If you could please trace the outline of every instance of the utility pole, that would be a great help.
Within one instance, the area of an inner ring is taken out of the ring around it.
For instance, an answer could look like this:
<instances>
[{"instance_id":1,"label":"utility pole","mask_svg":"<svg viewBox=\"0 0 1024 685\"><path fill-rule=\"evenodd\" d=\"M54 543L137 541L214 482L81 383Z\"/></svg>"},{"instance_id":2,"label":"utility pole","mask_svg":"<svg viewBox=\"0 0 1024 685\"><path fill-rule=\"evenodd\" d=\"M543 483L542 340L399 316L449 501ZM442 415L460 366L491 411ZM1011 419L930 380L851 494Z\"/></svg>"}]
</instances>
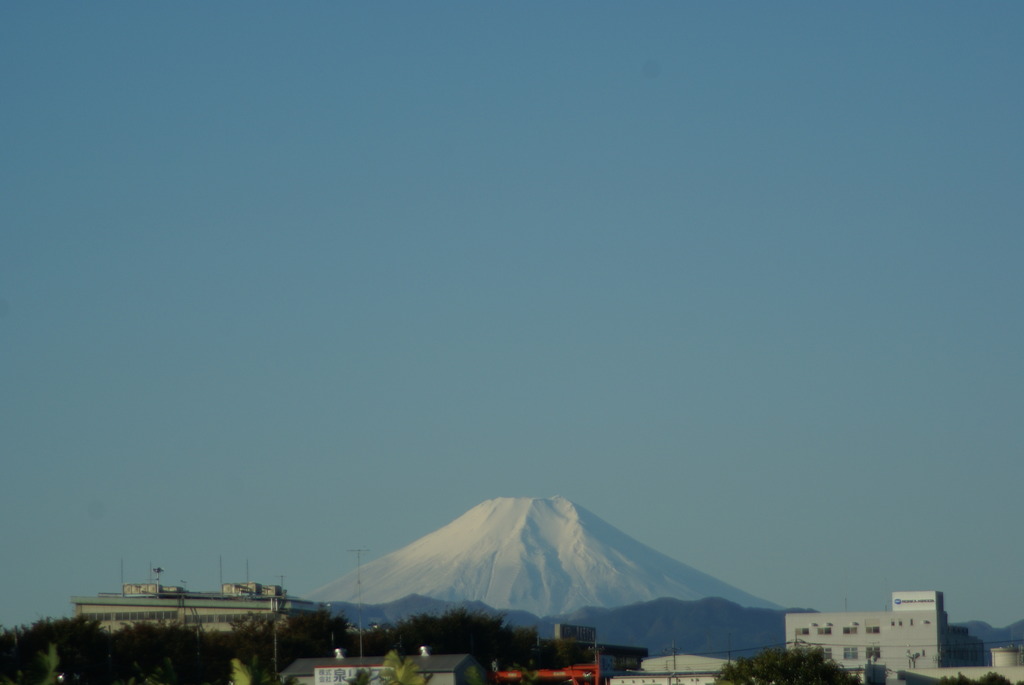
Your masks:
<instances>
[{"instance_id":1,"label":"utility pole","mask_svg":"<svg viewBox=\"0 0 1024 685\"><path fill-rule=\"evenodd\" d=\"M349 549L348 552L357 554L357 591L358 613L359 657L363 658L363 637L362 614L361 570L361 554L370 550L362 547L356 549Z\"/></svg>"},{"instance_id":2,"label":"utility pole","mask_svg":"<svg viewBox=\"0 0 1024 685\"><path fill-rule=\"evenodd\" d=\"M280 672L278 665L278 622L278 607L276 604L276 598L272 598L272 614L273 644L273 664L275 674Z\"/></svg>"}]
</instances>

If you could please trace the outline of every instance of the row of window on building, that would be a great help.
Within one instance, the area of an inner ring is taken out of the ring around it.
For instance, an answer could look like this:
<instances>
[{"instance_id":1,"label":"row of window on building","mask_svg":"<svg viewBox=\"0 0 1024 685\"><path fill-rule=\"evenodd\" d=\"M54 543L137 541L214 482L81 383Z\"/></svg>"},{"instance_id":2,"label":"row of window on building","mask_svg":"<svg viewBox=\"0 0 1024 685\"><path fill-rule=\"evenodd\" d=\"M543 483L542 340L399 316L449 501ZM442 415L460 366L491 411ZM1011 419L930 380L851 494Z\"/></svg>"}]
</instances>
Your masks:
<instances>
[{"instance_id":1,"label":"row of window on building","mask_svg":"<svg viewBox=\"0 0 1024 685\"><path fill-rule=\"evenodd\" d=\"M101 612L85 614L90 619L109 622L114 621L121 622L144 621L174 621L178 619L178 611L145 611L123 612ZM186 615L184 620L185 624L232 623L244 620L251 614L243 613L235 613L233 614L214 614Z\"/></svg>"},{"instance_id":2,"label":"row of window on building","mask_svg":"<svg viewBox=\"0 0 1024 685\"><path fill-rule=\"evenodd\" d=\"M244 620L252 614L240 613L238 614L214 614L186 615L185 620L185 624L227 623L231 623Z\"/></svg>"},{"instance_id":3,"label":"row of window on building","mask_svg":"<svg viewBox=\"0 0 1024 685\"><path fill-rule=\"evenodd\" d=\"M136 611L132 612L108 612L88 613L84 615L90 619L102 621L160 621L164 620L171 621L176 620L178 615L176 611Z\"/></svg>"},{"instance_id":4,"label":"row of window on building","mask_svg":"<svg viewBox=\"0 0 1024 685\"><path fill-rule=\"evenodd\" d=\"M818 635L832 635L832 626L824 626L816 629ZM858 634L858 626L850 626L848 627L843 627L843 635ZM865 633L870 634L876 634L880 633L880 626L865 626ZM804 627L796 629L797 635L810 635L810 628Z\"/></svg>"},{"instance_id":5,"label":"row of window on building","mask_svg":"<svg viewBox=\"0 0 1024 685\"><path fill-rule=\"evenodd\" d=\"M833 626L821 626L816 628L817 635L829 635L833 634ZM842 634L847 635L858 634L859 630L859 626L842 626ZM865 634L877 634L881 632L880 626L876 625L868 625L863 626ZM797 635L810 635L810 629L808 626L796 629ZM903 627L905 622L901 619L893 619L890 623L891 627ZM909 619L908 626L914 626L914 619ZM932 622L928 620L923 620L922 624L926 625Z\"/></svg>"},{"instance_id":6,"label":"row of window on building","mask_svg":"<svg viewBox=\"0 0 1024 685\"><path fill-rule=\"evenodd\" d=\"M860 651L859 647L843 647L843 651L842 660L860 660ZM869 646L864 649L864 659L881 659L881 648L878 646ZM833 659L832 647L822 647L826 659Z\"/></svg>"}]
</instances>

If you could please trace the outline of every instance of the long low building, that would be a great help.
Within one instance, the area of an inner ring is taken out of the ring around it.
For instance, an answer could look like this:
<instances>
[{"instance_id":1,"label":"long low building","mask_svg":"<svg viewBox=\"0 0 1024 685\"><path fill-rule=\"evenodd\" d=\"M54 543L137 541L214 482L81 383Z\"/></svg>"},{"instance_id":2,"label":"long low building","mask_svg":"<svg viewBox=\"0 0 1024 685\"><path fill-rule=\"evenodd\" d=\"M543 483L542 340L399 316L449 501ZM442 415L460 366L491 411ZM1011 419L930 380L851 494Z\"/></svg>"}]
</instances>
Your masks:
<instances>
[{"instance_id":1,"label":"long low building","mask_svg":"<svg viewBox=\"0 0 1024 685\"><path fill-rule=\"evenodd\" d=\"M345 657L341 649L332 657L298 659L283 670L280 674L283 680L293 680L298 685L347 685L355 681L361 671L365 671L370 685L380 685L382 671L386 670L384 656ZM484 671L478 662L469 654L442 654L434 655L425 647L421 647L420 654L404 657L415 666L419 673L428 678L431 685L468 685L481 682L484 677Z\"/></svg>"},{"instance_id":2,"label":"long low building","mask_svg":"<svg viewBox=\"0 0 1024 685\"><path fill-rule=\"evenodd\" d=\"M935 685L944 678L957 678L961 675L970 680L979 680L989 674L995 674L1003 677L1012 683L1024 682L1024 654L1021 647L997 647L991 649L991 665L970 667L936 668L926 668L914 670L899 671L887 681L893 685Z\"/></svg>"},{"instance_id":3,"label":"long low building","mask_svg":"<svg viewBox=\"0 0 1024 685\"><path fill-rule=\"evenodd\" d=\"M174 622L207 630L230 630L233 623L255 614L273 620L290 615L315 612L320 604L291 597L279 586L248 582L223 584L220 592L191 592L182 587L161 585L157 583L123 584L121 593L102 593L94 597L71 597L75 616L82 616L99 621L102 627L115 630L127 625L146 622Z\"/></svg>"},{"instance_id":4,"label":"long low building","mask_svg":"<svg viewBox=\"0 0 1024 685\"><path fill-rule=\"evenodd\" d=\"M956 679L960 676L976 682L991 674L1001 676L1011 683L1024 683L1024 647L1011 647L996 647L991 649L991 665L935 668L925 667L910 669L891 669L882 664L866 664L849 670L859 674L866 685L936 685L945 678ZM721 670L729 661L707 657L680 654L644 659L642 671L616 674L609 679L608 685L716 685Z\"/></svg>"}]
</instances>

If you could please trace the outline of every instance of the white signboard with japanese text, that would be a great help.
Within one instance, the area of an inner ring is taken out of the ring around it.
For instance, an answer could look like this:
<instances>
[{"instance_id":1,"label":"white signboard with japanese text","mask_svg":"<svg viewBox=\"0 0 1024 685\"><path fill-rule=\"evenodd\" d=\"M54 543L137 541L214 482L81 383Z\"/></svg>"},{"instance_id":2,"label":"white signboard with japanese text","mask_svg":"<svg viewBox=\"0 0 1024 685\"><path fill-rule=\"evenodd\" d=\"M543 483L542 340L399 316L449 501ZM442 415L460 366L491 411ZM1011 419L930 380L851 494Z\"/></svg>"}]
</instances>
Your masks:
<instances>
[{"instance_id":1,"label":"white signboard with japanese text","mask_svg":"<svg viewBox=\"0 0 1024 685\"><path fill-rule=\"evenodd\" d=\"M354 681L360 671L367 671L370 675L370 681L371 685L379 685L381 682L381 668L369 667L351 667L338 666L336 667L318 667L314 669L314 685L345 685Z\"/></svg>"}]
</instances>

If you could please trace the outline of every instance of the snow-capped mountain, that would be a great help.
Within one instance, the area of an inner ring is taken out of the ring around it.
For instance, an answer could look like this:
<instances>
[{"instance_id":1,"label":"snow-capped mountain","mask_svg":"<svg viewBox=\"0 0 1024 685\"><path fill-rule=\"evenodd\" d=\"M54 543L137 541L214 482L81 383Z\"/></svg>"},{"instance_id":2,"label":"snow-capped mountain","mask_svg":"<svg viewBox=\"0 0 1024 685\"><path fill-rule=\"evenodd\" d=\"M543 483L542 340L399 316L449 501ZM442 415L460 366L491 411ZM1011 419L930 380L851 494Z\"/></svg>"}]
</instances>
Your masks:
<instances>
[{"instance_id":1,"label":"snow-capped mountain","mask_svg":"<svg viewBox=\"0 0 1024 685\"><path fill-rule=\"evenodd\" d=\"M398 550L366 564L360 569L361 593L357 587L357 572L352 572L308 594L309 600L355 602L359 593L366 604L387 603L414 593L447 601L479 601L498 609L524 610L540 616L563 614L584 606L613 607L665 597L689 600L718 596L748 607L779 608L774 604L751 595L658 552L626 535L585 509L561 497L547 498L497 498L481 503L451 523Z\"/></svg>"}]
</instances>

